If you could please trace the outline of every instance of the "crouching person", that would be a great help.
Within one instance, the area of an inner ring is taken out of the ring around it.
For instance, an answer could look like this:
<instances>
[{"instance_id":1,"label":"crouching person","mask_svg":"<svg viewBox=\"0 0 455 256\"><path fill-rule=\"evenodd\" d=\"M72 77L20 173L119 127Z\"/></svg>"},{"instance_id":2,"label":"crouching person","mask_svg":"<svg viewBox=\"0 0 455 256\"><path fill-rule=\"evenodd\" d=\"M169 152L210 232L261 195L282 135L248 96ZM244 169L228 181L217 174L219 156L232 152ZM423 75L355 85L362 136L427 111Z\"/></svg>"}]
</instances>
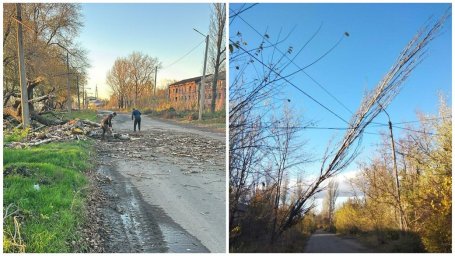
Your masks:
<instances>
[{"instance_id":1,"label":"crouching person","mask_svg":"<svg viewBox=\"0 0 455 256\"><path fill-rule=\"evenodd\" d=\"M103 131L102 135L102 139L104 140L106 131L110 131L112 134L112 118L116 116L116 112L114 112L104 117L101 122L101 126Z\"/></svg>"}]
</instances>

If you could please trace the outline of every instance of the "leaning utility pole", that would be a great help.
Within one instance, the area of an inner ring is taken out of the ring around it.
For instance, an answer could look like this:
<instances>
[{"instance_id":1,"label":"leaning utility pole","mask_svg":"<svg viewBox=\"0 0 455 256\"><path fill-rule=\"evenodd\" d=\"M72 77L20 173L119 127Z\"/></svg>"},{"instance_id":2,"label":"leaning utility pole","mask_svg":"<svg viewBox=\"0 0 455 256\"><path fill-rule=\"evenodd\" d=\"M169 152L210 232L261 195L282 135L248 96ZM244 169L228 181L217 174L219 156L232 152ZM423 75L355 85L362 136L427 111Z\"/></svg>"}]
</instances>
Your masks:
<instances>
[{"instance_id":1,"label":"leaning utility pole","mask_svg":"<svg viewBox=\"0 0 455 256\"><path fill-rule=\"evenodd\" d=\"M30 127L30 118L28 98L26 80L25 68L24 55L23 46L22 27L21 8L21 4L17 2L16 7L18 24L17 37L18 52L19 60L19 73L20 81L21 101L21 105L22 123L24 128Z\"/></svg>"},{"instance_id":2,"label":"leaning utility pole","mask_svg":"<svg viewBox=\"0 0 455 256\"><path fill-rule=\"evenodd\" d=\"M401 204L401 200L400 189L398 173L396 157L395 146L392 127L392 123L389 115L385 109L381 107L388 118L388 123L390 134L391 141L392 155L394 166L394 173L396 185L396 193L400 215L400 230L402 231L406 230L406 227L404 217L404 212Z\"/></svg>"},{"instance_id":3,"label":"leaning utility pole","mask_svg":"<svg viewBox=\"0 0 455 256\"><path fill-rule=\"evenodd\" d=\"M201 81L200 92L200 100L199 111L198 120L202 120L202 115L204 107L205 99L205 80L206 66L208 49L209 41L209 35L206 35L206 45L204 61L203 74Z\"/></svg>"}]
</instances>

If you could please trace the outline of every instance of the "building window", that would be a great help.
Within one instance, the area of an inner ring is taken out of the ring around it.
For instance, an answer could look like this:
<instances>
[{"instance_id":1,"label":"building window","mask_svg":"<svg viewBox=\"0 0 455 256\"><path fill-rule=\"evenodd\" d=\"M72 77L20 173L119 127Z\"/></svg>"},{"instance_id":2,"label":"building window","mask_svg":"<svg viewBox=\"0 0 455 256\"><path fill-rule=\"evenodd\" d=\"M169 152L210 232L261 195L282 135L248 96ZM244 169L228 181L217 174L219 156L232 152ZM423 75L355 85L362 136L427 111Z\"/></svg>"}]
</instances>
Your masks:
<instances>
[{"instance_id":1,"label":"building window","mask_svg":"<svg viewBox=\"0 0 455 256\"><path fill-rule=\"evenodd\" d=\"M178 99L178 97L175 97L175 101L179 100Z\"/></svg>"}]
</instances>

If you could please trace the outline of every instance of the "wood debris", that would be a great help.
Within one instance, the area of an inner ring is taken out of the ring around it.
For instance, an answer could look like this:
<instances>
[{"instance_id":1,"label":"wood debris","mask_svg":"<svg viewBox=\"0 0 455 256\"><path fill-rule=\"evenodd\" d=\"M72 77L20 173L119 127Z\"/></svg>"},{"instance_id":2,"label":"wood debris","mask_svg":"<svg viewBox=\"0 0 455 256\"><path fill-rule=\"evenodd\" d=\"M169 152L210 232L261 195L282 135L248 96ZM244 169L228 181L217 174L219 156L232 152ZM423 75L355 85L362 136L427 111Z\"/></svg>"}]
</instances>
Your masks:
<instances>
[{"instance_id":1,"label":"wood debris","mask_svg":"<svg viewBox=\"0 0 455 256\"><path fill-rule=\"evenodd\" d=\"M63 124L53 125L45 126L47 125L40 125L36 128L32 130L22 141L18 142L12 142L4 144L4 146L12 148L19 148L35 146L55 141L76 140L85 140L89 137L97 138L101 136L100 124L87 120L74 119L67 122Z\"/></svg>"}]
</instances>

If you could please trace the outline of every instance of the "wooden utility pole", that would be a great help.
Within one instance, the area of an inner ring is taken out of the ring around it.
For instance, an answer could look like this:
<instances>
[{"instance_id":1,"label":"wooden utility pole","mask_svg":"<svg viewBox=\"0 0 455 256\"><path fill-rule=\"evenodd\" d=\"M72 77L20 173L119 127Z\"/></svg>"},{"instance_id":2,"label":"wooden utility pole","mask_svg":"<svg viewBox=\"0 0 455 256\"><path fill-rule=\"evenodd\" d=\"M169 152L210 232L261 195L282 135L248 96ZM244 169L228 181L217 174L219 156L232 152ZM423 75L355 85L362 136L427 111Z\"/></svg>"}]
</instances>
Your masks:
<instances>
[{"instance_id":1,"label":"wooden utility pole","mask_svg":"<svg viewBox=\"0 0 455 256\"><path fill-rule=\"evenodd\" d=\"M85 98L85 86L86 85L82 84L82 99L83 103L82 104L84 109L86 109Z\"/></svg>"},{"instance_id":2,"label":"wooden utility pole","mask_svg":"<svg viewBox=\"0 0 455 256\"><path fill-rule=\"evenodd\" d=\"M17 37L18 52L19 60L19 75L20 79L21 101L21 105L22 123L24 128L30 127L30 116L28 99L28 95L26 81L25 66L24 57L23 42L22 27L21 8L21 4L17 2L16 8L18 24Z\"/></svg>"},{"instance_id":3,"label":"wooden utility pole","mask_svg":"<svg viewBox=\"0 0 455 256\"><path fill-rule=\"evenodd\" d=\"M69 53L67 49L66 62L67 60L67 93L68 97L67 102L67 107L68 113L71 113L72 104L71 93L70 82L70 78L69 59Z\"/></svg>"},{"instance_id":4,"label":"wooden utility pole","mask_svg":"<svg viewBox=\"0 0 455 256\"><path fill-rule=\"evenodd\" d=\"M76 80L77 90L78 106L78 110L81 110L80 103L80 97L79 82L79 76L80 75L76 74Z\"/></svg>"},{"instance_id":5,"label":"wooden utility pole","mask_svg":"<svg viewBox=\"0 0 455 256\"><path fill-rule=\"evenodd\" d=\"M157 81L157 70L158 66L156 66L155 69L155 73L154 88L154 96L156 95L156 91L157 83L156 85Z\"/></svg>"},{"instance_id":6,"label":"wooden utility pole","mask_svg":"<svg viewBox=\"0 0 455 256\"><path fill-rule=\"evenodd\" d=\"M199 111L198 120L202 120L202 115L204 107L205 99L205 80L206 66L208 50L209 40L209 35L206 35L206 45L204 61L203 74L201 81L200 92L200 100Z\"/></svg>"},{"instance_id":7,"label":"wooden utility pole","mask_svg":"<svg viewBox=\"0 0 455 256\"><path fill-rule=\"evenodd\" d=\"M388 118L388 123L390 134L391 142L392 156L393 160L394 172L396 187L396 193L398 204L400 215L400 230L402 231L406 230L406 227L404 217L404 212L401 203L400 187L398 173L396 157L395 146L393 134L392 123L389 115L385 109L381 107Z\"/></svg>"}]
</instances>

